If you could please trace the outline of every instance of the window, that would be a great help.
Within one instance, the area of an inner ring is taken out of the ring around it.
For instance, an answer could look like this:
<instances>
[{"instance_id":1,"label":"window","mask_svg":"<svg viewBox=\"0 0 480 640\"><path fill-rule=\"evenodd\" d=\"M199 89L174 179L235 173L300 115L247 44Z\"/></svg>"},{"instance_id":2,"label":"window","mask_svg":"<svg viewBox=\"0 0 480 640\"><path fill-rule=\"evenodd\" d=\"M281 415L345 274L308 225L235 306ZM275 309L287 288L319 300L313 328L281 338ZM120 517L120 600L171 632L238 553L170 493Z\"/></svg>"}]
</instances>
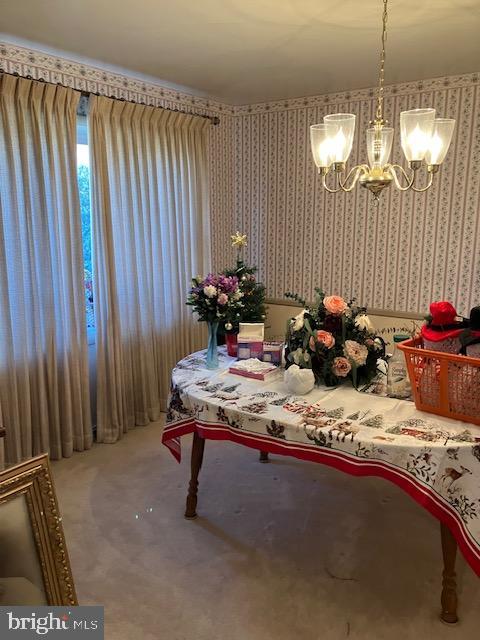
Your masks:
<instances>
[{"instance_id":1,"label":"window","mask_svg":"<svg viewBox=\"0 0 480 640\"><path fill-rule=\"evenodd\" d=\"M80 202L82 234L84 265L84 280L87 329L90 333L95 327L93 303L92 274L92 252L91 229L90 190L90 179L89 156L87 128L87 121L85 116L78 116L77 123L77 172Z\"/></svg>"}]
</instances>

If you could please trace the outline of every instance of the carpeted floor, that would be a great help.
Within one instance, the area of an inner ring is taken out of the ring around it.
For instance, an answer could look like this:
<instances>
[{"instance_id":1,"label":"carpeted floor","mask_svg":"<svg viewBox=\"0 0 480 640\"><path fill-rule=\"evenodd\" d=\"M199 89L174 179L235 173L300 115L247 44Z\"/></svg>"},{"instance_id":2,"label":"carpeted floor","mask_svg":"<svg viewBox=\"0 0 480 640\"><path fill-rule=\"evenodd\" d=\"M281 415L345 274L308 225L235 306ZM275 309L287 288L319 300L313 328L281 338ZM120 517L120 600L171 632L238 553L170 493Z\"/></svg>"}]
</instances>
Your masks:
<instances>
[{"instance_id":1,"label":"carpeted floor","mask_svg":"<svg viewBox=\"0 0 480 640\"><path fill-rule=\"evenodd\" d=\"M199 519L189 522L182 517L189 472L190 438L185 438L183 464L178 465L160 442L161 423L131 431L116 445L98 445L88 452L52 464L80 604L105 604L106 640L343 640L474 640L480 636L480 582L460 556L458 564L461 623L452 628L438 620L441 565L439 523L395 487L380 479L357 479L320 465L275 456L270 464L259 464L257 452L227 443L207 442L203 469L200 478Z\"/></svg>"}]
</instances>

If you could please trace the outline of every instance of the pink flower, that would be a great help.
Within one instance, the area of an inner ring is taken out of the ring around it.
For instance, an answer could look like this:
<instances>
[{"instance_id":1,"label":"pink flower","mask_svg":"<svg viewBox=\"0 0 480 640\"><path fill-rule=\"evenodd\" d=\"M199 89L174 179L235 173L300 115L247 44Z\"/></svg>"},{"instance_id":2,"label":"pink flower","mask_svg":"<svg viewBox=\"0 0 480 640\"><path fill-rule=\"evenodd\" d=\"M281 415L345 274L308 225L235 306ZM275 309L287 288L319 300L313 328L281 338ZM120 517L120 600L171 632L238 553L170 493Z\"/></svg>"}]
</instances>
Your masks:
<instances>
[{"instance_id":1,"label":"pink flower","mask_svg":"<svg viewBox=\"0 0 480 640\"><path fill-rule=\"evenodd\" d=\"M344 347L344 353L347 358L351 361L358 366L363 366L366 362L368 355L368 350L366 346L352 340L346 340Z\"/></svg>"},{"instance_id":2,"label":"pink flower","mask_svg":"<svg viewBox=\"0 0 480 640\"><path fill-rule=\"evenodd\" d=\"M338 377L347 377L347 376L351 370L351 366L349 362L346 358L342 357L337 357L333 359L332 369L332 373Z\"/></svg>"},{"instance_id":3,"label":"pink flower","mask_svg":"<svg viewBox=\"0 0 480 640\"><path fill-rule=\"evenodd\" d=\"M228 302L228 298L227 294L223 293L221 293L218 297L218 304L220 305L224 305Z\"/></svg>"},{"instance_id":4,"label":"pink flower","mask_svg":"<svg viewBox=\"0 0 480 640\"><path fill-rule=\"evenodd\" d=\"M315 336L310 337L310 346L312 350L315 350L315 342L317 342L324 346L327 349L331 349L335 344L335 338L330 332L322 330L315 331Z\"/></svg>"},{"instance_id":5,"label":"pink flower","mask_svg":"<svg viewBox=\"0 0 480 640\"><path fill-rule=\"evenodd\" d=\"M343 314L347 310L348 306L344 299L339 296L328 296L324 298L323 303L328 313L339 316Z\"/></svg>"}]
</instances>

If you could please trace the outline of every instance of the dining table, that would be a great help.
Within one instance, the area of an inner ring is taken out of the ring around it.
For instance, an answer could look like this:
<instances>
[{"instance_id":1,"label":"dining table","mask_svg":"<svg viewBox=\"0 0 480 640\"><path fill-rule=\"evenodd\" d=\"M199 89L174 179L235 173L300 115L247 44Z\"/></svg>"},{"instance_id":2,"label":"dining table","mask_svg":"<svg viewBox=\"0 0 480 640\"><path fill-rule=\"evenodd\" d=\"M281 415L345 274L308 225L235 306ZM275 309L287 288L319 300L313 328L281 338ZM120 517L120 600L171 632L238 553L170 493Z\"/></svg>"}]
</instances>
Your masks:
<instances>
[{"instance_id":1,"label":"dining table","mask_svg":"<svg viewBox=\"0 0 480 640\"><path fill-rule=\"evenodd\" d=\"M268 462L271 453L329 466L354 476L375 476L394 483L439 521L442 555L441 620L452 625L458 621L455 563L458 547L474 572L480 577L480 427L417 410L413 402L359 392L346 382L338 387L317 386L305 396L288 391L281 371L269 381L252 379L228 372L237 359L228 356L224 348L220 347L218 369L206 369L206 351L200 351L183 358L173 369L166 421L161 440L180 463L182 435L193 434L191 457L191 474L186 502L185 518L196 518L199 480L206 440L225 440L258 450L261 462Z\"/></svg>"}]
</instances>

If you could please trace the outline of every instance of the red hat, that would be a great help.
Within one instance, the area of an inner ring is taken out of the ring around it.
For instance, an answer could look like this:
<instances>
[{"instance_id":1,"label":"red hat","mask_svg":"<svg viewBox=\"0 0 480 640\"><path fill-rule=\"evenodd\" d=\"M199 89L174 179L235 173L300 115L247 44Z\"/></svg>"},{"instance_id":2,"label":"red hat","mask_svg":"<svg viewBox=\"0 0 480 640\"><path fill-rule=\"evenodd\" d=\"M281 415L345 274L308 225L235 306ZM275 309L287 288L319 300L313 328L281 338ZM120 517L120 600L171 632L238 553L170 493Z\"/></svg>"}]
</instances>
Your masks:
<instances>
[{"instance_id":1,"label":"red hat","mask_svg":"<svg viewBox=\"0 0 480 640\"><path fill-rule=\"evenodd\" d=\"M453 305L447 301L440 301L431 303L430 308L430 312L431 318L428 323L422 326L422 336L427 340L434 342L438 342L450 338L458 336L464 327L464 322L457 320L457 312Z\"/></svg>"}]
</instances>

